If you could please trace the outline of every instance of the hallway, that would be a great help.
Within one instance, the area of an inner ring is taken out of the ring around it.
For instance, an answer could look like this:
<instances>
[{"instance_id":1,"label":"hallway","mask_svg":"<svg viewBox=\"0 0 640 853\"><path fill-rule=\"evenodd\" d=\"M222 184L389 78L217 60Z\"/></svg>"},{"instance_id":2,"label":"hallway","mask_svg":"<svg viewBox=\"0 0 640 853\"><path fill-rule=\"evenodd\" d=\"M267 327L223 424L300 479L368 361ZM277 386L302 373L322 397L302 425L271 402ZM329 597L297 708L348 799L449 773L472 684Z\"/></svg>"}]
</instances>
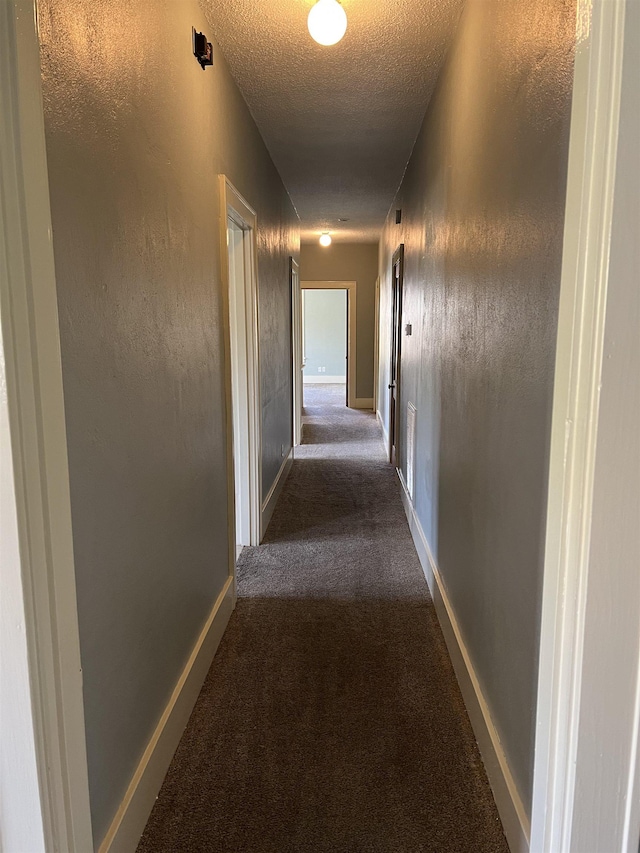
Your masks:
<instances>
[{"instance_id":1,"label":"hallway","mask_svg":"<svg viewBox=\"0 0 640 853\"><path fill-rule=\"evenodd\" d=\"M345 408L341 386L306 386L303 441L262 546L244 550L238 565L238 603L163 786L138 849L139 853L176 851L354 853L359 850L386 853L507 851L507 845L404 515L396 473L386 460L375 415Z\"/></svg>"}]
</instances>

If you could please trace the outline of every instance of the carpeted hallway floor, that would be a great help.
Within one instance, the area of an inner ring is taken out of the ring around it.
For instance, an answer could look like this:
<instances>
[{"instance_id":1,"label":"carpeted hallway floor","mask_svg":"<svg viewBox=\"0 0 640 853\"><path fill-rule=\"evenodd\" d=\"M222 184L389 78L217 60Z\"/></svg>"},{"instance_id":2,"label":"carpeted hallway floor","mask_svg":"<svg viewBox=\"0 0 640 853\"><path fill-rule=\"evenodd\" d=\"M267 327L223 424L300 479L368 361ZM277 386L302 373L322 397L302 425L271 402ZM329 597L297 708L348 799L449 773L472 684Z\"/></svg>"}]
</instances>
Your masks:
<instances>
[{"instance_id":1,"label":"carpeted hallway floor","mask_svg":"<svg viewBox=\"0 0 640 853\"><path fill-rule=\"evenodd\" d=\"M346 409L341 386L306 386L303 442L262 546L243 550L238 567L238 603L142 838L138 853L193 851L229 853L509 853L496 809L407 525L395 473L386 460L374 415Z\"/></svg>"}]
</instances>

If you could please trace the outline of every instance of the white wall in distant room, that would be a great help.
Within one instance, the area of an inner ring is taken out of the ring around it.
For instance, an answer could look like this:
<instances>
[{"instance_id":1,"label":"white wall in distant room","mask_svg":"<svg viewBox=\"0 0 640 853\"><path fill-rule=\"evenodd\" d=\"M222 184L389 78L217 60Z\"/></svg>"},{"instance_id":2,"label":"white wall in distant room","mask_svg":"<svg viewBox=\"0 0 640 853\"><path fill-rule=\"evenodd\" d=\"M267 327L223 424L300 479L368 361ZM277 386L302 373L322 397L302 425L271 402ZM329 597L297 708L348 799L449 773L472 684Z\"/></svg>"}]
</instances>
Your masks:
<instances>
[{"instance_id":1,"label":"white wall in distant room","mask_svg":"<svg viewBox=\"0 0 640 853\"><path fill-rule=\"evenodd\" d=\"M304 383L346 383L347 331L347 291L339 289L335 290L303 290L304 300L304 353L306 360L304 371Z\"/></svg>"}]
</instances>

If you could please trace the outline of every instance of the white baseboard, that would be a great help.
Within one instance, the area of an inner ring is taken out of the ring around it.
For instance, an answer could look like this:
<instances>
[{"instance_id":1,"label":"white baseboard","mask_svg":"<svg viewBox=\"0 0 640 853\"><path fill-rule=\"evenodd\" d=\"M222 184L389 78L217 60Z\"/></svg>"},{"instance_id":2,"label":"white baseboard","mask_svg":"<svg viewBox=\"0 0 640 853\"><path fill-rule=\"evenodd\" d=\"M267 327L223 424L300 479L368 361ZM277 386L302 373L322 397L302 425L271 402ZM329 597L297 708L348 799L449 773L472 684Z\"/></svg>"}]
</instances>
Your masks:
<instances>
[{"instance_id":1,"label":"white baseboard","mask_svg":"<svg viewBox=\"0 0 640 853\"><path fill-rule=\"evenodd\" d=\"M378 422L381 428L383 437L383 442L388 456L390 451L389 444L389 439L387 431L381 415L379 410L377 410L376 415Z\"/></svg>"},{"instance_id":2,"label":"white baseboard","mask_svg":"<svg viewBox=\"0 0 640 853\"><path fill-rule=\"evenodd\" d=\"M512 853L529 853L530 822L515 783L470 656L459 627L456 615L410 498L402 474L398 471L402 489L402 499L415 546L433 599L439 621L476 738L509 846Z\"/></svg>"},{"instance_id":3,"label":"white baseboard","mask_svg":"<svg viewBox=\"0 0 640 853\"><path fill-rule=\"evenodd\" d=\"M234 591L233 578L229 577L215 603L156 728L136 769L120 806L99 848L98 853L131 853L135 850L146 824L171 761L188 721L234 606Z\"/></svg>"},{"instance_id":4,"label":"white baseboard","mask_svg":"<svg viewBox=\"0 0 640 853\"><path fill-rule=\"evenodd\" d=\"M373 398L355 398L352 408L363 410L373 410Z\"/></svg>"},{"instance_id":5,"label":"white baseboard","mask_svg":"<svg viewBox=\"0 0 640 853\"><path fill-rule=\"evenodd\" d=\"M340 376L321 374L317 375L313 374L308 376L303 376L303 384L337 384L346 385L346 376Z\"/></svg>"},{"instance_id":6,"label":"white baseboard","mask_svg":"<svg viewBox=\"0 0 640 853\"><path fill-rule=\"evenodd\" d=\"M293 463L294 455L294 450L292 447L288 455L283 461L280 469L262 506L261 523L261 541L265 534L272 517L278 499L290 472Z\"/></svg>"}]
</instances>

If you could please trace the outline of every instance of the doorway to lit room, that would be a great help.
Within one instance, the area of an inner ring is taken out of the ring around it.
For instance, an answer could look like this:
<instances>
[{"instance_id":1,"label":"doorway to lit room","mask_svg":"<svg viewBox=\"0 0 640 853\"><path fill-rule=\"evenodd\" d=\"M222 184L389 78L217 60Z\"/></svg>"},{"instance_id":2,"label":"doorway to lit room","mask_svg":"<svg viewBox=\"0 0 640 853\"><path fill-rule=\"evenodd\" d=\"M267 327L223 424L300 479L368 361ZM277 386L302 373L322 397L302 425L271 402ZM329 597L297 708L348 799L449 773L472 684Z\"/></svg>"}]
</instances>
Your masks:
<instances>
[{"instance_id":1,"label":"doorway to lit room","mask_svg":"<svg viewBox=\"0 0 640 853\"><path fill-rule=\"evenodd\" d=\"M348 402L347 397L348 380L347 323L348 314L347 301L347 289L302 289L303 342L303 404L313 398L314 392L329 392L334 396L341 395L345 406Z\"/></svg>"},{"instance_id":2,"label":"doorway to lit room","mask_svg":"<svg viewBox=\"0 0 640 853\"><path fill-rule=\"evenodd\" d=\"M315 398L330 396L335 404L353 408L356 402L356 366L355 362L356 340L356 281L351 281L300 281L301 370L299 374L301 386L299 398L303 406L309 406Z\"/></svg>"}]
</instances>

